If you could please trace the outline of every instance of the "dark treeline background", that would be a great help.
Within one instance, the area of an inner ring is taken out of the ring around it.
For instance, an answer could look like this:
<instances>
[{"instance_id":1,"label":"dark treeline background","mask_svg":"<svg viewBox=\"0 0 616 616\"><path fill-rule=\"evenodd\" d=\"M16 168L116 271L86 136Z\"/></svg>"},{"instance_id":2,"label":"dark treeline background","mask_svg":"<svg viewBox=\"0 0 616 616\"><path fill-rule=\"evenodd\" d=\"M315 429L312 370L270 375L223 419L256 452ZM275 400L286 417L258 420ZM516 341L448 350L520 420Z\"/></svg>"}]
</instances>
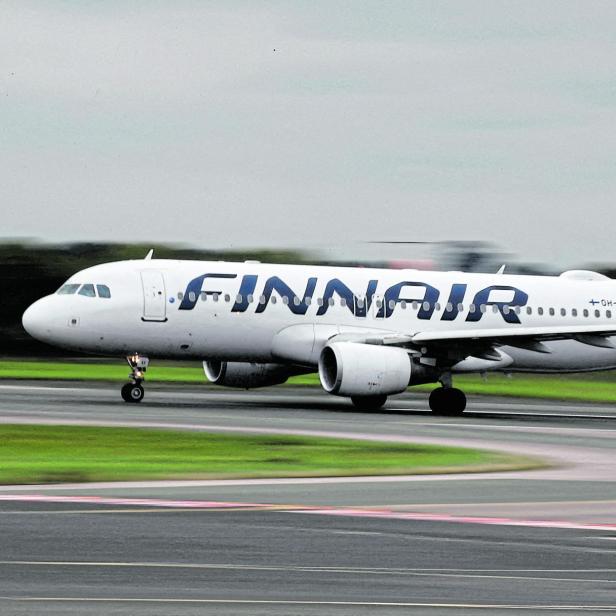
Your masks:
<instances>
[{"instance_id":1,"label":"dark treeline background","mask_svg":"<svg viewBox=\"0 0 616 616\"><path fill-rule=\"evenodd\" d=\"M22 356L61 356L67 353L36 341L25 332L21 324L21 317L26 308L34 301L57 290L64 281L77 271L97 264L120 260L142 258L154 247L154 258L166 258L243 261L248 258L266 262L299 263L305 259L300 252L267 250L257 251L232 251L218 252L161 245L148 245L100 244L86 243L63 245L51 245L32 243L0 243L0 295L1 301L0 324L0 355L13 357Z\"/></svg>"}]
</instances>

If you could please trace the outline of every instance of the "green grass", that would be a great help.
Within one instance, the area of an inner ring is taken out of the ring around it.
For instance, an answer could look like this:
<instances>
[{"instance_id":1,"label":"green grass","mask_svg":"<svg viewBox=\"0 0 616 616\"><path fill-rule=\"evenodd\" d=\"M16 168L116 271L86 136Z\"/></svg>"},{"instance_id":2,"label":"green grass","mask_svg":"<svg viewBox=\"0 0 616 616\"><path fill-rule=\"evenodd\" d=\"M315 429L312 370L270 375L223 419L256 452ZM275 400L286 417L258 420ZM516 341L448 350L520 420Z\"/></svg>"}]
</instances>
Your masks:
<instances>
[{"instance_id":1,"label":"green grass","mask_svg":"<svg viewBox=\"0 0 616 616\"><path fill-rule=\"evenodd\" d=\"M130 371L127 364L119 360L115 363L101 362L82 362L15 361L3 359L0 363L0 379L28 379L63 380L120 381L126 381ZM202 383L206 382L202 366L169 364L152 362L152 366L147 370L147 380L154 382Z\"/></svg>"},{"instance_id":2,"label":"green grass","mask_svg":"<svg viewBox=\"0 0 616 616\"><path fill-rule=\"evenodd\" d=\"M461 448L289 436L244 436L183 431L95 427L30 425L9 425L0 425L0 483L4 484L173 479L305 476L328 476L455 472L476 472L490 470L509 470L541 466L535 461L506 454Z\"/></svg>"},{"instance_id":3,"label":"green grass","mask_svg":"<svg viewBox=\"0 0 616 616\"><path fill-rule=\"evenodd\" d=\"M537 375L514 375L510 378L499 374L489 374L486 381L477 375L464 375L455 377L455 384L469 394L478 394L542 398L596 402L616 402L616 378L614 373L603 372L590 374L553 376ZM93 381L126 381L129 370L128 366L119 361L112 363L104 361L72 362L24 361L2 360L0 364L0 379L88 380ZM147 382L167 382L207 384L200 364L188 362L178 363L153 361L147 373ZM290 378L289 385L318 386L319 382L316 373ZM436 385L426 385L413 388L422 391L429 391Z\"/></svg>"}]
</instances>

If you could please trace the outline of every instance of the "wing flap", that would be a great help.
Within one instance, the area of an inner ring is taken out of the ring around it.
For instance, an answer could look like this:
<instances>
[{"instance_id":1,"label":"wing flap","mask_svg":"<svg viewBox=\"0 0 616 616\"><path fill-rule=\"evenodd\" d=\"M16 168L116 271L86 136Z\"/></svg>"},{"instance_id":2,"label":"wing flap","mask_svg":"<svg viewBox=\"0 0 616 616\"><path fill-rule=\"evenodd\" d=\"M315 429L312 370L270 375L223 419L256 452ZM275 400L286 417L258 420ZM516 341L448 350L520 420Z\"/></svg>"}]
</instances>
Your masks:
<instances>
[{"instance_id":1,"label":"wing flap","mask_svg":"<svg viewBox=\"0 0 616 616\"><path fill-rule=\"evenodd\" d=\"M539 341L544 341L564 339L576 339L581 342L598 346L597 342L601 339L606 343L611 344L607 337L616 336L616 328L603 325L596 326L516 327L508 328L430 331L419 332L412 336L412 344L448 343L480 341L490 341L503 343L528 340Z\"/></svg>"}]
</instances>

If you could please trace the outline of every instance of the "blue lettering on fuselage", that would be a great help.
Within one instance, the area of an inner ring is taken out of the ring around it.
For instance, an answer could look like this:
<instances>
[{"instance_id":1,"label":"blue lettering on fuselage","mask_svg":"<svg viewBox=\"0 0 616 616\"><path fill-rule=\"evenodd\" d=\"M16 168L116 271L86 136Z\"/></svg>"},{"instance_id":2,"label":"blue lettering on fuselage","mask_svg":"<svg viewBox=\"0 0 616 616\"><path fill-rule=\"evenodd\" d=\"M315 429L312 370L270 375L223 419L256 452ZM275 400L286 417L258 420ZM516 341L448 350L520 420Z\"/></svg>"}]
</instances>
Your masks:
<instances>
[{"instance_id":1,"label":"blue lettering on fuselage","mask_svg":"<svg viewBox=\"0 0 616 616\"><path fill-rule=\"evenodd\" d=\"M327 282L323 296L322 303L317 312L317 316L325 315L330 307L332 299L335 293L342 299L344 299L346 307L357 317L366 317L367 313L372 303L372 299L376 291L378 280L369 280L367 287L365 297L359 297L354 294L348 286L338 279L333 279Z\"/></svg>"},{"instance_id":2,"label":"blue lettering on fuselage","mask_svg":"<svg viewBox=\"0 0 616 616\"><path fill-rule=\"evenodd\" d=\"M428 320L433 317L440 295L439 289L427 283L416 281L403 281L386 288L375 318L390 318L399 303L417 303L417 319ZM528 301L528 294L513 286L493 285L476 292L466 319L467 323L480 321L489 306L493 306L508 324L520 324L520 319L513 308L525 306ZM378 280L368 280L365 296L357 296L341 279L335 278L327 282L315 316L324 316L334 304L334 294L343 300L342 304L356 317L367 317L376 295ZM277 275L266 280L255 310L256 314L263 313L271 302L272 293L276 292L290 311L297 315L305 315L311 303L318 281L318 277L308 277L302 297ZM193 310L200 294L221 295L221 290L202 290L205 279L236 279L237 274L226 274L208 273L195 278L188 283L178 310ZM248 310L254 298L258 280L258 275L248 274L242 277L237 297L231 309L234 313L243 313ZM467 284L455 283L451 285L446 306L440 318L444 321L453 321L459 316L467 290ZM512 292L512 298L508 301L497 301L491 298L493 292Z\"/></svg>"},{"instance_id":3,"label":"blue lettering on fuselage","mask_svg":"<svg viewBox=\"0 0 616 616\"><path fill-rule=\"evenodd\" d=\"M387 318L392 315L396 305L402 301L409 302L417 301L420 302L417 318L427 320L431 318L434 312L440 293L438 289L426 283L405 281L395 284L386 290L383 303L377 314L377 318ZM400 292L405 287L417 287L425 289L422 298L410 297L400 298Z\"/></svg>"},{"instance_id":4,"label":"blue lettering on fuselage","mask_svg":"<svg viewBox=\"0 0 616 616\"><path fill-rule=\"evenodd\" d=\"M511 308L526 306L528 299L528 295L519 289L511 286L495 285L486 288L478 292L475 296L473 303L476 307L483 306L496 306L501 315L507 323L515 324L519 324L520 320L518 316ZM513 298L509 301L490 301L489 296L494 291L509 291L513 292ZM467 322L477 322L482 318L483 314L481 311L477 310L469 313L466 319Z\"/></svg>"},{"instance_id":5,"label":"blue lettering on fuselage","mask_svg":"<svg viewBox=\"0 0 616 616\"><path fill-rule=\"evenodd\" d=\"M192 310L196 304L199 296L202 291L203 283L206 278L223 279L234 279L238 276L234 274L225 274L209 273L200 276L190 281L183 296L182 301L179 307L179 310ZM222 291L205 291L206 294L211 295L219 295Z\"/></svg>"}]
</instances>

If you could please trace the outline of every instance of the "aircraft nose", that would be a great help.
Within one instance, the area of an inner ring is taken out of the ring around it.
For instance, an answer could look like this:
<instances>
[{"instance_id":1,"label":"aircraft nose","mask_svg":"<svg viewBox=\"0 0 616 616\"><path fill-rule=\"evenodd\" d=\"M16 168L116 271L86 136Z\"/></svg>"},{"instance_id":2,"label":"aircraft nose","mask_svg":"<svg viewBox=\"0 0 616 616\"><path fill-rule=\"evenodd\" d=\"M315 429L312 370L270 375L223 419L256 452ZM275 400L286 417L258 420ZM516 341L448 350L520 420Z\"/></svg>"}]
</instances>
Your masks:
<instances>
[{"instance_id":1,"label":"aircraft nose","mask_svg":"<svg viewBox=\"0 0 616 616\"><path fill-rule=\"evenodd\" d=\"M25 330L33 337L40 340L44 339L49 332L49 315L46 306L45 297L35 302L27 308L22 317L22 324Z\"/></svg>"}]
</instances>

